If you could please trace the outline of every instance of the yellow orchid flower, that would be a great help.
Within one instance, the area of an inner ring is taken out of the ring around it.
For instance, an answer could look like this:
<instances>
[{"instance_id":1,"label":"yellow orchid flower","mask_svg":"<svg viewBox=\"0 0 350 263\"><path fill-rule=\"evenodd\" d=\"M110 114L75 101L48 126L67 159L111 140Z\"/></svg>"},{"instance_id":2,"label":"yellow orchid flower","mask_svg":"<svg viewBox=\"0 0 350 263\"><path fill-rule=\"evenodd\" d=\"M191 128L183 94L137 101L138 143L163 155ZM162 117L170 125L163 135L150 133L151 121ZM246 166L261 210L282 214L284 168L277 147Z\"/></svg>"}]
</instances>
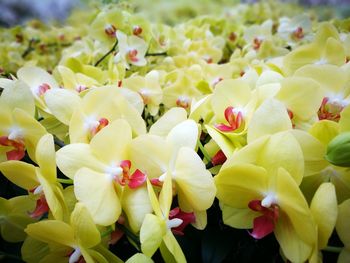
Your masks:
<instances>
[{"instance_id":1,"label":"yellow orchid flower","mask_svg":"<svg viewBox=\"0 0 350 263\"><path fill-rule=\"evenodd\" d=\"M50 114L50 112L45 103L44 98L45 93L49 90L60 88L53 76L43 69L38 67L32 66L26 66L19 69L17 73L18 79L22 81L28 85L35 99L36 105L38 108Z\"/></svg>"},{"instance_id":2,"label":"yellow orchid flower","mask_svg":"<svg viewBox=\"0 0 350 263\"><path fill-rule=\"evenodd\" d=\"M317 227L317 234L318 238L317 243L309 260L311 262L319 262L319 258L320 250L326 247L329 239L335 227L337 219L338 213L337 199L334 185L330 183L323 183L317 190L311 202L310 207L311 212L315 220Z\"/></svg>"},{"instance_id":3,"label":"yellow orchid flower","mask_svg":"<svg viewBox=\"0 0 350 263\"><path fill-rule=\"evenodd\" d=\"M319 27L314 40L312 43L306 44L299 47L288 54L283 58L283 70L287 75L291 75L298 69L305 65L312 64L320 65L327 64L337 65L340 66L346 63L346 56L344 47L342 43L339 38L339 35L336 28L329 23L322 23Z\"/></svg>"},{"instance_id":4,"label":"yellow orchid flower","mask_svg":"<svg viewBox=\"0 0 350 263\"><path fill-rule=\"evenodd\" d=\"M77 262L85 262L89 263L100 262L107 262L104 255L98 251L97 245L101 242L101 236L88 211L81 203L77 203L71 215L69 224L58 220L44 220L27 226L25 230L28 235L45 243L48 243L50 247L50 252L39 262L48 262L60 260L68 261L72 263ZM109 262L120 262L120 259L115 256L108 251L108 256Z\"/></svg>"},{"instance_id":5,"label":"yellow orchid flower","mask_svg":"<svg viewBox=\"0 0 350 263\"><path fill-rule=\"evenodd\" d=\"M133 229L136 233L143 219L142 216L150 210L150 204L145 203L145 189L141 187L147 177L139 170L133 167L139 168L129 157L127 148L132 139L132 133L130 125L124 120L119 119L114 121L94 136L89 144L79 143L72 143L60 149L57 153L57 164L61 171L68 177L74 180L74 191L77 199L86 205L96 223L105 226L110 225L117 221L121 213L121 207L120 198L121 198L127 214ZM132 211L132 207L142 202L145 209ZM127 186L124 192L121 186Z\"/></svg>"},{"instance_id":6,"label":"yellow orchid flower","mask_svg":"<svg viewBox=\"0 0 350 263\"><path fill-rule=\"evenodd\" d=\"M0 198L0 223L1 237L8 242L19 242L24 240L26 236L24 230L28 224L34 223L36 220L28 216L28 212L35 209L35 202L28 196L18 196L7 200L3 198Z\"/></svg>"},{"instance_id":7,"label":"yellow orchid flower","mask_svg":"<svg viewBox=\"0 0 350 263\"><path fill-rule=\"evenodd\" d=\"M221 203L229 207L224 213L225 223L233 227L246 229L253 228L253 230L250 234L255 238L259 239L273 232L281 247L282 251L286 258L293 262L304 262L309 257L316 242L316 227L310 210L304 197L295 181L292 177L285 169L281 167L274 173L270 173L263 167L247 163L239 163L221 169L218 175L215 176L215 180L218 191L217 196Z\"/></svg>"},{"instance_id":8,"label":"yellow orchid flower","mask_svg":"<svg viewBox=\"0 0 350 263\"><path fill-rule=\"evenodd\" d=\"M52 213L53 217L59 220L63 220L67 215L67 209L63 195L61 185L57 182L56 173L55 148L52 135L49 134L45 135L39 140L36 151L36 161L39 167L23 162L14 160L0 163L0 170L4 175L5 177L18 186L27 190L38 196L36 209L31 214L32 217L40 217L44 214L49 211Z\"/></svg>"},{"instance_id":9,"label":"yellow orchid flower","mask_svg":"<svg viewBox=\"0 0 350 263\"><path fill-rule=\"evenodd\" d=\"M0 120L0 162L8 160L19 160L23 158L26 150L33 161L35 159L35 148L39 140L46 132L44 127L37 121L33 118L35 110L34 101L27 86L22 81L12 81L9 88L6 88L2 93L0 99Z\"/></svg>"},{"instance_id":10,"label":"yellow orchid flower","mask_svg":"<svg viewBox=\"0 0 350 263\"><path fill-rule=\"evenodd\" d=\"M130 64L132 65L141 67L146 65L147 61L145 57L148 48L148 44L140 37L134 35L128 36L120 30L116 32L116 37L118 41L118 51L114 58L114 63L121 63L126 69L130 69Z\"/></svg>"},{"instance_id":11,"label":"yellow orchid flower","mask_svg":"<svg viewBox=\"0 0 350 263\"><path fill-rule=\"evenodd\" d=\"M155 214L147 214L141 227L140 234L141 249L144 254L149 257L152 257L156 250L163 245L163 251L161 248L161 253L171 254L170 255L174 262L186 262L185 257L180 247L172 233L171 229L181 226L184 223L189 223L180 218L175 217L170 219L169 217L172 200L172 181L170 175L165 175L164 182L158 200L151 184L149 180L147 180L147 186L152 206Z\"/></svg>"},{"instance_id":12,"label":"yellow orchid flower","mask_svg":"<svg viewBox=\"0 0 350 263\"><path fill-rule=\"evenodd\" d=\"M134 139L130 145L130 158L133 164L147 174L148 178L156 185L162 185L164 178L168 173L173 180L178 195L179 205L182 211L189 212L204 211L210 207L213 201L216 191L211 174L206 169L204 164L201 159L194 150L196 146L198 137L198 125L192 120L186 120L178 124L171 129L165 138L151 134L140 136Z\"/></svg>"},{"instance_id":13,"label":"yellow orchid flower","mask_svg":"<svg viewBox=\"0 0 350 263\"><path fill-rule=\"evenodd\" d=\"M141 96L151 115L154 116L158 113L159 105L162 101L162 91L159 82L159 73L156 71L151 71L144 76L145 77L139 76L132 76L122 81L122 87L138 92Z\"/></svg>"},{"instance_id":14,"label":"yellow orchid flower","mask_svg":"<svg viewBox=\"0 0 350 263\"><path fill-rule=\"evenodd\" d=\"M124 97L122 92L111 86L107 86L105 87L100 87L95 89L91 89L84 97L81 102L81 106L74 111L70 120L69 130L70 142L73 143L88 143L97 133L111 122L117 119L122 118L126 120L131 126L135 135L144 134L146 131L145 123L137 109ZM101 104L101 99L103 99L105 103Z\"/></svg>"},{"instance_id":15,"label":"yellow orchid flower","mask_svg":"<svg viewBox=\"0 0 350 263\"><path fill-rule=\"evenodd\" d=\"M348 220L350 215L350 199L347 199L338 206L338 216L336 224L336 230L338 235L340 239L343 243L344 247L339 255L337 263L344 263L349 261L350 259L350 247L349 224Z\"/></svg>"},{"instance_id":16,"label":"yellow orchid flower","mask_svg":"<svg viewBox=\"0 0 350 263\"><path fill-rule=\"evenodd\" d=\"M61 65L57 67L57 69L62 79L64 89L68 89L78 92L76 93L80 93L92 87L95 87L100 85L97 80L91 77L79 72L76 73L69 68Z\"/></svg>"}]
</instances>

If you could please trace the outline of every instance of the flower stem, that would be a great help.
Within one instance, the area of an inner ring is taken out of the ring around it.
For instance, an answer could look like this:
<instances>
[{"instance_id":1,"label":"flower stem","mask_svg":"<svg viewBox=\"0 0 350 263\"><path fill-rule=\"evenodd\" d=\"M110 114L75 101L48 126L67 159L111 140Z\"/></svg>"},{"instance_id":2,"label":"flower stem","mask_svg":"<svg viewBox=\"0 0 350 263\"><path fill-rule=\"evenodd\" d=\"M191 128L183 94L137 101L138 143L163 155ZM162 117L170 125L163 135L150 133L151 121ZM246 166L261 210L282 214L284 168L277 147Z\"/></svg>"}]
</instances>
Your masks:
<instances>
[{"instance_id":1,"label":"flower stem","mask_svg":"<svg viewBox=\"0 0 350 263\"><path fill-rule=\"evenodd\" d=\"M336 247L332 246L328 246L322 249L323 250L328 252L339 253L340 253L343 248L344 247Z\"/></svg>"},{"instance_id":2,"label":"flower stem","mask_svg":"<svg viewBox=\"0 0 350 263\"><path fill-rule=\"evenodd\" d=\"M54 142L57 146L61 147L61 148L65 146L65 143L56 137L54 137Z\"/></svg>"},{"instance_id":3,"label":"flower stem","mask_svg":"<svg viewBox=\"0 0 350 263\"><path fill-rule=\"evenodd\" d=\"M34 50L33 45L35 42L35 38L34 40L33 38L29 40L29 43L27 49L23 52L22 57L23 58L24 58L28 55L30 55L28 54Z\"/></svg>"},{"instance_id":4,"label":"flower stem","mask_svg":"<svg viewBox=\"0 0 350 263\"><path fill-rule=\"evenodd\" d=\"M145 56L167 56L167 52L161 52L159 53L146 53Z\"/></svg>"},{"instance_id":5,"label":"flower stem","mask_svg":"<svg viewBox=\"0 0 350 263\"><path fill-rule=\"evenodd\" d=\"M199 139L198 141L198 145L200 149L203 154L204 158L209 162L211 162L211 158L200 141Z\"/></svg>"},{"instance_id":6,"label":"flower stem","mask_svg":"<svg viewBox=\"0 0 350 263\"><path fill-rule=\"evenodd\" d=\"M72 184L75 182L71 179L67 179L57 178L57 181L64 184Z\"/></svg>"},{"instance_id":7,"label":"flower stem","mask_svg":"<svg viewBox=\"0 0 350 263\"><path fill-rule=\"evenodd\" d=\"M124 225L117 223L116 222L116 226L122 230L126 235L128 237L139 247L140 245L140 241L138 236L136 235L126 227Z\"/></svg>"},{"instance_id":8,"label":"flower stem","mask_svg":"<svg viewBox=\"0 0 350 263\"><path fill-rule=\"evenodd\" d=\"M116 41L111 49L98 60L94 65L95 67L97 66L107 57L114 51L118 43L118 40L116 40Z\"/></svg>"},{"instance_id":9,"label":"flower stem","mask_svg":"<svg viewBox=\"0 0 350 263\"><path fill-rule=\"evenodd\" d=\"M6 258L11 259L22 262L21 258L15 255L9 254L5 252L1 251L0 252L0 260L2 257L2 259Z\"/></svg>"}]
</instances>

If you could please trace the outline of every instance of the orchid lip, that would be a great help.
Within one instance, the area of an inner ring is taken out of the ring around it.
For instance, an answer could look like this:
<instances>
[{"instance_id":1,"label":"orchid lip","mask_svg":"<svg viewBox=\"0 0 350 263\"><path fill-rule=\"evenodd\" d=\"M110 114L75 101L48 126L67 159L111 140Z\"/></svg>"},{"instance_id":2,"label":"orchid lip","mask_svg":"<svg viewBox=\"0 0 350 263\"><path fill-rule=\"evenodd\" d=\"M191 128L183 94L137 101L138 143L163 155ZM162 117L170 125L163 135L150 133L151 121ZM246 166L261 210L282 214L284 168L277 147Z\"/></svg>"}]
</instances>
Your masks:
<instances>
[{"instance_id":1,"label":"orchid lip","mask_svg":"<svg viewBox=\"0 0 350 263\"><path fill-rule=\"evenodd\" d=\"M82 255L80 250L79 248L75 248L74 252L70 255L69 259L69 263L73 263L77 262Z\"/></svg>"}]
</instances>

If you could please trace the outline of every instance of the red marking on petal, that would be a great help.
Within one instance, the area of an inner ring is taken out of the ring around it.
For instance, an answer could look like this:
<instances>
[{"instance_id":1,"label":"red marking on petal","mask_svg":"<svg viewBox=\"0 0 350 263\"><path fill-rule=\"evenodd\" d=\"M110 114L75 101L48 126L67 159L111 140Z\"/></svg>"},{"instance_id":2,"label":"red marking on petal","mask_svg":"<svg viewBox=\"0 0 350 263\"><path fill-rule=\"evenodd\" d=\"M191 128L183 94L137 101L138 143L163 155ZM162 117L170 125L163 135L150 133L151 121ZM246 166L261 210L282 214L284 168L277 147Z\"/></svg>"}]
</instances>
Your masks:
<instances>
[{"instance_id":1,"label":"red marking on petal","mask_svg":"<svg viewBox=\"0 0 350 263\"><path fill-rule=\"evenodd\" d=\"M211 162L213 165L214 166L223 164L227 159L227 158L222 150L220 150L212 157Z\"/></svg>"},{"instance_id":2,"label":"red marking on petal","mask_svg":"<svg viewBox=\"0 0 350 263\"><path fill-rule=\"evenodd\" d=\"M249 234L255 238L260 239L273 232L276 223L277 223L279 216L279 209L278 205L274 204L273 204L269 207L268 208L261 205L261 200L253 200L249 202L248 207L254 211L259 212L263 215L260 216L255 218L253 224L253 231Z\"/></svg>"},{"instance_id":3,"label":"red marking on petal","mask_svg":"<svg viewBox=\"0 0 350 263\"><path fill-rule=\"evenodd\" d=\"M254 219L253 226L253 231L250 233L249 234L256 239L260 239L266 236L274 231L275 225L274 221L264 215L257 217Z\"/></svg>"},{"instance_id":4,"label":"red marking on petal","mask_svg":"<svg viewBox=\"0 0 350 263\"><path fill-rule=\"evenodd\" d=\"M116 28L114 25L110 25L106 27L105 30L104 30L108 37L113 38L115 37L117 29Z\"/></svg>"},{"instance_id":5,"label":"red marking on petal","mask_svg":"<svg viewBox=\"0 0 350 263\"><path fill-rule=\"evenodd\" d=\"M117 229L111 233L110 239L108 243L109 245L113 245L115 244L123 237L124 233L122 230L118 229Z\"/></svg>"},{"instance_id":6,"label":"red marking on petal","mask_svg":"<svg viewBox=\"0 0 350 263\"><path fill-rule=\"evenodd\" d=\"M133 33L135 36L139 36L142 32L143 31L141 27L136 25L136 26L133 27Z\"/></svg>"},{"instance_id":7,"label":"red marking on petal","mask_svg":"<svg viewBox=\"0 0 350 263\"><path fill-rule=\"evenodd\" d=\"M128 186L132 189L138 188L139 187L145 183L147 177L146 176L146 175L139 170L138 169L129 177L129 181Z\"/></svg>"},{"instance_id":8,"label":"red marking on petal","mask_svg":"<svg viewBox=\"0 0 350 263\"><path fill-rule=\"evenodd\" d=\"M126 172L127 170L128 172L131 166L131 161L129 160L124 160L120 162L120 166L123 170L124 171Z\"/></svg>"},{"instance_id":9,"label":"red marking on petal","mask_svg":"<svg viewBox=\"0 0 350 263\"><path fill-rule=\"evenodd\" d=\"M20 149L19 150L15 149L17 150L13 150L6 152L7 160L21 160L25 155L25 151Z\"/></svg>"},{"instance_id":10,"label":"red marking on petal","mask_svg":"<svg viewBox=\"0 0 350 263\"><path fill-rule=\"evenodd\" d=\"M233 42L237 39L237 35L233 32L231 32L228 37L228 39L232 42Z\"/></svg>"},{"instance_id":11,"label":"red marking on petal","mask_svg":"<svg viewBox=\"0 0 350 263\"><path fill-rule=\"evenodd\" d=\"M304 37L304 33L302 27L298 27L292 34L292 38L295 40L299 40L303 38Z\"/></svg>"},{"instance_id":12,"label":"red marking on petal","mask_svg":"<svg viewBox=\"0 0 350 263\"><path fill-rule=\"evenodd\" d=\"M6 151L7 160L21 160L25 155L25 145L23 141L21 140L11 140L6 136L1 136L0 139L0 145L4 146L13 147L14 149L7 152Z\"/></svg>"},{"instance_id":13,"label":"red marking on petal","mask_svg":"<svg viewBox=\"0 0 350 263\"><path fill-rule=\"evenodd\" d=\"M28 214L32 218L39 218L43 216L43 215L49 211L49 207L46 200L45 195L41 195L39 199L38 199L36 203L36 207L34 211Z\"/></svg>"},{"instance_id":14,"label":"red marking on petal","mask_svg":"<svg viewBox=\"0 0 350 263\"><path fill-rule=\"evenodd\" d=\"M179 98L176 100L176 105L179 107L181 107L185 109L187 109L190 105L187 99Z\"/></svg>"},{"instance_id":15,"label":"red marking on petal","mask_svg":"<svg viewBox=\"0 0 350 263\"><path fill-rule=\"evenodd\" d=\"M76 89L77 92L81 93L81 92L86 90L89 89L85 86L79 85Z\"/></svg>"},{"instance_id":16,"label":"red marking on petal","mask_svg":"<svg viewBox=\"0 0 350 263\"><path fill-rule=\"evenodd\" d=\"M121 86L122 88L122 80L119 80L117 85L119 89Z\"/></svg>"},{"instance_id":17,"label":"red marking on petal","mask_svg":"<svg viewBox=\"0 0 350 263\"><path fill-rule=\"evenodd\" d=\"M241 126L243 122L243 115L241 111L236 112L234 111L234 107L231 106L226 108L224 113L225 117L225 118L229 124L229 126L224 124L216 124L215 127L219 130L223 132L228 132L233 131L241 127Z\"/></svg>"},{"instance_id":18,"label":"red marking on petal","mask_svg":"<svg viewBox=\"0 0 350 263\"><path fill-rule=\"evenodd\" d=\"M50 85L46 83L44 83L40 85L38 89L38 93L40 97L41 96L47 91L52 88L50 86Z\"/></svg>"},{"instance_id":19,"label":"red marking on petal","mask_svg":"<svg viewBox=\"0 0 350 263\"><path fill-rule=\"evenodd\" d=\"M230 132L234 130L231 126L229 126L222 124L215 124L215 127L222 132Z\"/></svg>"},{"instance_id":20,"label":"red marking on petal","mask_svg":"<svg viewBox=\"0 0 350 263\"><path fill-rule=\"evenodd\" d=\"M187 225L195 222L196 220L195 216L193 212L189 213L181 211L182 210L178 207L176 207L169 212L169 219L172 219L177 218L182 220L183 222L177 227L171 229L174 234L180 235L184 235L183 231Z\"/></svg>"},{"instance_id":21,"label":"red marking on petal","mask_svg":"<svg viewBox=\"0 0 350 263\"><path fill-rule=\"evenodd\" d=\"M159 178L153 178L155 179L150 179L151 184L158 187L162 187L163 186L163 182L158 179Z\"/></svg>"},{"instance_id":22,"label":"red marking on petal","mask_svg":"<svg viewBox=\"0 0 350 263\"><path fill-rule=\"evenodd\" d=\"M139 59L137 57L138 51L135 49L131 50L128 52L128 57L131 62L138 62Z\"/></svg>"},{"instance_id":23,"label":"red marking on petal","mask_svg":"<svg viewBox=\"0 0 350 263\"><path fill-rule=\"evenodd\" d=\"M258 50L260 47L263 41L258 38L254 38L253 43L253 49Z\"/></svg>"},{"instance_id":24,"label":"red marking on petal","mask_svg":"<svg viewBox=\"0 0 350 263\"><path fill-rule=\"evenodd\" d=\"M208 58L203 59L209 64L213 63L213 59L210 57Z\"/></svg>"},{"instance_id":25,"label":"red marking on petal","mask_svg":"<svg viewBox=\"0 0 350 263\"><path fill-rule=\"evenodd\" d=\"M330 98L326 97L324 98L323 99L321 105L318 111L318 114L319 120L324 120L324 119L333 121L338 122L340 119L340 114L344 107L339 105L330 103L329 99Z\"/></svg>"},{"instance_id":26,"label":"red marking on petal","mask_svg":"<svg viewBox=\"0 0 350 263\"><path fill-rule=\"evenodd\" d=\"M99 122L99 124L91 130L91 132L93 136L95 135L101 130L109 124L109 123L108 119L104 118L100 118L98 122Z\"/></svg>"},{"instance_id":27,"label":"red marking on petal","mask_svg":"<svg viewBox=\"0 0 350 263\"><path fill-rule=\"evenodd\" d=\"M246 72L242 70L240 73L241 78L245 73Z\"/></svg>"}]
</instances>

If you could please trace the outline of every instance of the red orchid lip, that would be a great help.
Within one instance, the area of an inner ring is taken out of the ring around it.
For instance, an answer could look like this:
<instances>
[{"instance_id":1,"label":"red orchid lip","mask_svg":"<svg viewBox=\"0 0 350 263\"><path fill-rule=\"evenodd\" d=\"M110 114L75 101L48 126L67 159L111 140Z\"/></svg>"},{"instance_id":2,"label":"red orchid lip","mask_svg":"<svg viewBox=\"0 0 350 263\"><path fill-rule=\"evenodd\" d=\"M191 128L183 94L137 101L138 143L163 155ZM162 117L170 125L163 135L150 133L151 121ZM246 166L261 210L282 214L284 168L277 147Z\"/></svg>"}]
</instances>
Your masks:
<instances>
[{"instance_id":1,"label":"red orchid lip","mask_svg":"<svg viewBox=\"0 0 350 263\"><path fill-rule=\"evenodd\" d=\"M243 115L241 111L239 111L235 112L235 108L231 106L230 106L226 108L224 113L226 121L230 124L229 125L223 124L216 124L215 126L219 131L224 132L229 132L234 131L241 127L241 126L243 122Z\"/></svg>"},{"instance_id":2,"label":"red orchid lip","mask_svg":"<svg viewBox=\"0 0 350 263\"><path fill-rule=\"evenodd\" d=\"M0 145L5 146L10 146L16 149L14 149L7 152L6 151L7 160L21 160L25 155L25 145L23 141L12 140L7 137L9 136L0 136Z\"/></svg>"},{"instance_id":3,"label":"red orchid lip","mask_svg":"<svg viewBox=\"0 0 350 263\"><path fill-rule=\"evenodd\" d=\"M260 200L253 200L249 202L248 207L252 210L261 213L262 215L255 218L253 222L253 231L248 233L256 239L261 239L273 232L279 217L279 209L278 205L274 204L272 204L269 208L262 206L261 202L263 202Z\"/></svg>"},{"instance_id":4,"label":"red orchid lip","mask_svg":"<svg viewBox=\"0 0 350 263\"><path fill-rule=\"evenodd\" d=\"M184 230L187 225L195 222L196 220L196 218L193 212L187 213L188 212L184 212L178 207L176 207L169 212L169 218L170 220L176 218L181 219L182 221L182 223L178 226L171 229L171 231L175 234L180 235L184 235Z\"/></svg>"}]
</instances>

